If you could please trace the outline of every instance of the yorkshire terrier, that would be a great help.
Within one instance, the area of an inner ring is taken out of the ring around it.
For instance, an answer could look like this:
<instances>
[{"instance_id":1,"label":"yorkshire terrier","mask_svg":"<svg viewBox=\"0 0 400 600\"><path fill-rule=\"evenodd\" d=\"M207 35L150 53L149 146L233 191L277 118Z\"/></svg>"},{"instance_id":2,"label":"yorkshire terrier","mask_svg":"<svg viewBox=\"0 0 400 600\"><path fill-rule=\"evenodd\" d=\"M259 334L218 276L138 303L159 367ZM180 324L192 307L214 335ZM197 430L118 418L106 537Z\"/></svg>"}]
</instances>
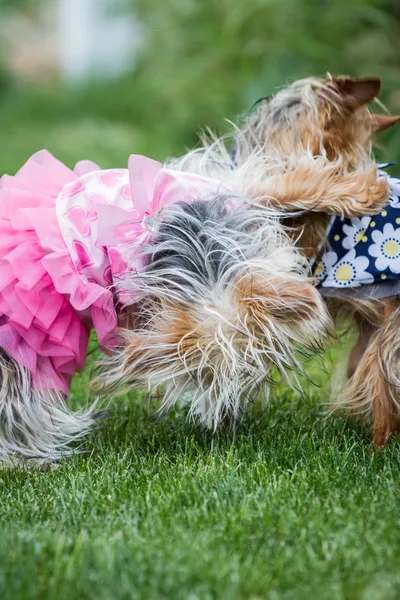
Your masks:
<instances>
[{"instance_id":1,"label":"yorkshire terrier","mask_svg":"<svg viewBox=\"0 0 400 600\"><path fill-rule=\"evenodd\" d=\"M242 129L237 131L229 157L222 143L217 143L205 152L219 154L219 162L231 160L233 167L241 170L250 158L260 166L253 171L265 170L264 178L258 177L255 186L249 185L247 193L262 205L286 211L291 218L286 221L299 246L311 262L321 290L333 314L338 314L338 307L352 313L359 332L358 343L351 353L348 368L349 381L337 404L363 416L372 423L374 444L378 448L383 446L392 434L400 432L400 309L398 299L400 295L400 180L389 176L377 167L372 151L373 134L387 129L399 121L400 117L370 113L368 106L380 92L380 78L329 77L323 80L313 78L297 81L272 97L263 99L257 110L247 118Z\"/></svg>"},{"instance_id":2,"label":"yorkshire terrier","mask_svg":"<svg viewBox=\"0 0 400 600\"><path fill-rule=\"evenodd\" d=\"M128 168L103 170L95 164L84 160L72 171L44 150L32 157L14 177L3 176L0 186L0 378L0 459L54 461L72 452L71 442L81 439L96 418L96 407L71 413L66 402L71 377L85 364L89 333L92 328L109 357L97 381L101 388L114 390L120 383L126 389L142 387L163 392L161 411L182 402L202 423L214 429L226 418L236 419L268 378L273 365L286 377L299 366L296 351L300 346L313 351L324 340L331 321L320 295L310 281L308 263L281 224L281 213L272 207L261 212L246 194L247 180L241 181L229 164L223 178L210 178L184 168L180 161L169 167L142 156L130 156Z\"/></svg>"}]
</instances>

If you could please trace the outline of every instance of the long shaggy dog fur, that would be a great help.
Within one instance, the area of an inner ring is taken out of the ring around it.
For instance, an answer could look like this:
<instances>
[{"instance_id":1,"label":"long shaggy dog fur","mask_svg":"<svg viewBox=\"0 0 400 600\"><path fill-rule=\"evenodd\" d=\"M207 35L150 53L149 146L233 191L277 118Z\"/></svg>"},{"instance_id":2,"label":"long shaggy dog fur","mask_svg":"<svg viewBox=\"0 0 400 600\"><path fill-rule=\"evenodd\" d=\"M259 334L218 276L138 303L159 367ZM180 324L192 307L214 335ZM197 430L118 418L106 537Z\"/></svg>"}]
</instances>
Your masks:
<instances>
[{"instance_id":1,"label":"long shaggy dog fur","mask_svg":"<svg viewBox=\"0 0 400 600\"><path fill-rule=\"evenodd\" d=\"M64 395L56 390L42 390L32 389L30 372L1 351L0 361L0 463L17 463L22 459L32 459L38 464L55 461L59 459L70 455L79 449L79 444L87 434L91 425L96 421L96 403L87 409L73 412L68 408ZM75 441L75 449L70 445Z\"/></svg>"},{"instance_id":2,"label":"long shaggy dog fur","mask_svg":"<svg viewBox=\"0 0 400 600\"><path fill-rule=\"evenodd\" d=\"M286 211L310 211L349 217L377 212L387 203L389 192L387 182L377 176L377 166L372 154L371 133L389 127L387 120L377 115L372 115L366 105L379 91L379 80L373 79L362 80L358 87L356 81L345 78L331 78L325 81L312 78L297 81L261 103L257 111L246 120L242 128L235 130L233 145L228 150L224 140L205 141L205 148L188 154L176 165L185 169L189 168L201 173L215 174L244 188L243 192L264 205Z\"/></svg>"},{"instance_id":3,"label":"long shaggy dog fur","mask_svg":"<svg viewBox=\"0 0 400 600\"><path fill-rule=\"evenodd\" d=\"M122 283L125 288L140 291L137 307L137 320L134 329L121 332L121 348L107 360L104 385L112 387L120 383L129 388L146 387L150 390L160 389L164 392L161 412L179 403L187 404L190 414L214 429L226 418L238 418L248 403L267 381L272 366L276 366L285 378L301 367L294 348L304 346L313 352L319 348L327 333L329 318L319 294L308 280L307 264L282 229L276 214L250 208L245 201L236 200L234 210L228 208L233 198L218 197L210 200L177 205L166 214L154 242L145 250L148 265L143 275L133 275Z\"/></svg>"}]
</instances>

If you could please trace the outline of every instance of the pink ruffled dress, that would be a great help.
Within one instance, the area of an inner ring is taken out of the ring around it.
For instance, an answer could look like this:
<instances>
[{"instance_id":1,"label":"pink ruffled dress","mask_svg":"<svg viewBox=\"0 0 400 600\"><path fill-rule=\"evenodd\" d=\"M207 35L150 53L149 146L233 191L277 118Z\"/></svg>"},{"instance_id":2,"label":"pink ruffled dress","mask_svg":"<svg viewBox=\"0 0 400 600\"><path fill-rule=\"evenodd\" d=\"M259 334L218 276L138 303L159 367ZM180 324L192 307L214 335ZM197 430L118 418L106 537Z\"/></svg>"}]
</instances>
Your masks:
<instances>
[{"instance_id":1,"label":"pink ruffled dress","mask_svg":"<svg viewBox=\"0 0 400 600\"><path fill-rule=\"evenodd\" d=\"M140 254L133 251L152 234L146 223L148 217L154 217L164 205L183 200L188 201L200 195L225 191L217 181L163 168L160 163L135 155L131 156L127 169L102 170L94 163L83 161L72 171L46 151L41 151L30 158L15 176L4 175L0 181L0 347L31 372L33 387L57 389L67 394L70 380L85 364L89 332L94 327L102 347L112 346L112 334L118 323L112 285L122 282L125 272L142 268ZM122 304L133 302L135 297L122 297Z\"/></svg>"}]
</instances>

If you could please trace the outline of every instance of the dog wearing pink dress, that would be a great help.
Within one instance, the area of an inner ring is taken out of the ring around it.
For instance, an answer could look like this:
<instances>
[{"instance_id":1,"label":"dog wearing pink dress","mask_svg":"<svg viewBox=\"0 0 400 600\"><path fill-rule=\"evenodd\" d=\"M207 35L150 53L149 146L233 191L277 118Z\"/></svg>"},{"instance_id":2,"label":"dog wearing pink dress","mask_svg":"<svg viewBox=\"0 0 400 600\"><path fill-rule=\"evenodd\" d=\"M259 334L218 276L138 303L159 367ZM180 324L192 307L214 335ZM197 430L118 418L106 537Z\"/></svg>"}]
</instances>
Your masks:
<instances>
[{"instance_id":1,"label":"dog wearing pink dress","mask_svg":"<svg viewBox=\"0 0 400 600\"><path fill-rule=\"evenodd\" d=\"M193 173L166 167L146 157L131 155L128 168L103 170L90 161L82 161L72 171L44 150L31 157L15 176L2 176L0 187L0 460L25 458L51 462L71 452L71 442L84 436L97 415L94 407L71 413L66 402L70 380L85 364L90 331L94 328L100 345L109 356L101 382L107 389L120 383L128 387L146 386L150 390L161 386L164 392L163 409L183 401L205 424L214 427L226 416L238 417L252 391L264 381L273 363L284 371L293 363L293 345L304 342L308 346L321 338L328 318L316 292L307 282L307 273L301 257L280 226L278 215L268 215L250 207L248 203L219 181ZM308 307L309 317L316 324L314 339L303 339L300 325L283 326L275 306L277 290L288 282L299 287L286 301L296 313L299 303ZM254 317L259 307L268 312L268 318ZM254 294L250 291L249 280L256 282Z\"/></svg>"}]
</instances>

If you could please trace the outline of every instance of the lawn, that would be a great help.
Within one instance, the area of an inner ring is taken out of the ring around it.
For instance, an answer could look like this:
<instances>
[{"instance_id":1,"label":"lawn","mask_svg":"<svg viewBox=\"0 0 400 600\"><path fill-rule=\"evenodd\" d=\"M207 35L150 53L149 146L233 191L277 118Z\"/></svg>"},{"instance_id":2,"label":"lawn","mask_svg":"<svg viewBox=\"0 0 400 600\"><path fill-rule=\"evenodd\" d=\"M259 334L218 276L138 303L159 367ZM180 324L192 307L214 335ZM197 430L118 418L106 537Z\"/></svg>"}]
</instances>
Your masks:
<instances>
[{"instance_id":1,"label":"lawn","mask_svg":"<svg viewBox=\"0 0 400 600\"><path fill-rule=\"evenodd\" d=\"M181 412L155 422L150 419L154 406L141 395L111 399L109 417L86 442L88 453L64 462L58 469L37 471L5 470L0 472L0 596L1 600L159 599L332 599L393 600L400 597L400 447L397 441L379 455L372 452L368 433L362 426L324 412L329 394L328 378L344 348L340 344L332 356L314 360L307 368L316 386L306 382L302 393L278 385L267 410L258 402L236 429L212 435L189 424ZM46 147L71 166L79 158L91 158L106 166L123 165L129 152L146 152L152 145L156 158L170 149L169 140L145 136L141 128L115 116L92 114L68 99L53 96L47 100L6 97L0 105L0 127L3 143L0 170L13 173L37 148ZM85 402L88 396L88 369L75 379L71 399L72 406Z\"/></svg>"},{"instance_id":2,"label":"lawn","mask_svg":"<svg viewBox=\"0 0 400 600\"><path fill-rule=\"evenodd\" d=\"M221 599L398 599L400 591L400 537L398 512L399 496L400 447L397 441L379 455L373 453L365 430L339 418L325 416L320 403L326 400L327 389L309 385L302 394L278 388L267 411L258 404L235 430L212 436L191 426L180 413L152 423L150 406L140 396L111 401L110 418L86 443L90 454L64 462L58 469L42 472L3 471L0 475L0 597L5 600L120 599L130 598ZM86 380L84 375L75 382L73 397L85 396ZM323 384L327 375L315 363L311 368L313 379Z\"/></svg>"}]
</instances>

